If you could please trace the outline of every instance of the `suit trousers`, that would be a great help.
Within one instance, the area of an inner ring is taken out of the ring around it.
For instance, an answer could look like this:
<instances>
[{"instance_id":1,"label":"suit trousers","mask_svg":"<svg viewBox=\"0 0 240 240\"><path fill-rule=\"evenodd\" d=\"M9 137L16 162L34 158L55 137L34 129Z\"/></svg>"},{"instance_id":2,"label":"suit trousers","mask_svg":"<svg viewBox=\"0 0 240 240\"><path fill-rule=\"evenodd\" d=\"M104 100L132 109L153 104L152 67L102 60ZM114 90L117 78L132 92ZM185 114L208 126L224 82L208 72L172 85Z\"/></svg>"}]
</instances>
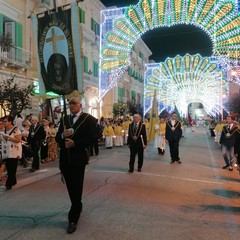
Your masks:
<instances>
[{"instance_id":1,"label":"suit trousers","mask_svg":"<svg viewBox=\"0 0 240 240\"><path fill-rule=\"evenodd\" d=\"M38 170L40 165L39 160L39 156L40 144L35 143L31 145L32 155L33 159L32 163L32 167L33 169L37 169Z\"/></svg>"},{"instance_id":2,"label":"suit trousers","mask_svg":"<svg viewBox=\"0 0 240 240\"><path fill-rule=\"evenodd\" d=\"M234 146L227 146L222 144L221 147L222 152L224 160L226 164L226 165L231 166L232 164L232 162L234 158Z\"/></svg>"},{"instance_id":3,"label":"suit trousers","mask_svg":"<svg viewBox=\"0 0 240 240\"><path fill-rule=\"evenodd\" d=\"M71 202L71 206L70 210L68 214L68 219L69 223L77 223L79 219L82 209L82 201L81 203L82 197L83 185L84 179L85 167L85 163L84 163L79 166L74 166L66 165L61 169L66 183L68 192Z\"/></svg>"},{"instance_id":4,"label":"suit trousers","mask_svg":"<svg viewBox=\"0 0 240 240\"><path fill-rule=\"evenodd\" d=\"M179 155L179 140L172 140L167 142L169 142L170 153L171 159L173 161L178 161L180 160Z\"/></svg>"},{"instance_id":5,"label":"suit trousers","mask_svg":"<svg viewBox=\"0 0 240 240\"><path fill-rule=\"evenodd\" d=\"M137 147L139 148L131 146L130 147L130 155L129 170L132 171L134 170L134 166L136 154L138 154L138 169L141 169L143 165L143 155L144 149L141 147Z\"/></svg>"}]
</instances>

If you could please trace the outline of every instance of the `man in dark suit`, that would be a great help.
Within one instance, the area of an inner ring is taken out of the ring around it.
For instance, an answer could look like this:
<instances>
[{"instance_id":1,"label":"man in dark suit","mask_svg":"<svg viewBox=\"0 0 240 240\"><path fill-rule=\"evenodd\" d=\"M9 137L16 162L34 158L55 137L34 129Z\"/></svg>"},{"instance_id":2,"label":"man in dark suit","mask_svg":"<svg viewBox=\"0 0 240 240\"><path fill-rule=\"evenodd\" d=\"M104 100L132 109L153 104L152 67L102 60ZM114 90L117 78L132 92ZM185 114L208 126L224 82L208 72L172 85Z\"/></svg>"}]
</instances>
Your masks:
<instances>
[{"instance_id":1,"label":"man in dark suit","mask_svg":"<svg viewBox=\"0 0 240 240\"><path fill-rule=\"evenodd\" d=\"M96 133L96 137L93 141L90 147L90 156L93 156L93 152L95 152L95 155L98 156L99 152L99 139L101 139L102 135L102 129L100 125L99 123L98 125L98 119L96 119L96 124L95 129Z\"/></svg>"},{"instance_id":2,"label":"man in dark suit","mask_svg":"<svg viewBox=\"0 0 240 240\"><path fill-rule=\"evenodd\" d=\"M167 121L166 126L166 139L168 144L169 144L171 160L171 164L175 162L175 161L181 164L180 158L179 155L179 142L182 136L182 130L180 121L177 120L177 116L175 112L173 112L169 121Z\"/></svg>"},{"instance_id":3,"label":"man in dark suit","mask_svg":"<svg viewBox=\"0 0 240 240\"><path fill-rule=\"evenodd\" d=\"M67 188L71 202L71 206L70 210L68 214L68 220L69 224L68 226L67 233L71 234L76 230L78 221L82 210L82 203L81 201L82 197L83 185L84 179L85 167L88 162L89 158L89 148L92 143L92 140L96 138L95 133L96 119L92 116L86 113L82 113L82 106L79 97L72 97L69 101L69 107L71 114L63 117L60 124L56 137L56 141L58 142L60 149L60 169L66 183Z\"/></svg>"},{"instance_id":4,"label":"man in dark suit","mask_svg":"<svg viewBox=\"0 0 240 240\"><path fill-rule=\"evenodd\" d=\"M232 161L234 158L234 146L235 142L238 132L238 127L233 125L233 120L231 116L228 116L227 119L227 125L223 127L219 143L221 144L221 148L225 164L222 168L223 169L227 169L230 171L232 171L233 170L232 165Z\"/></svg>"},{"instance_id":5,"label":"man in dark suit","mask_svg":"<svg viewBox=\"0 0 240 240\"><path fill-rule=\"evenodd\" d=\"M236 162L237 166L237 170L239 173L240 175L240 130L239 128L236 134L235 142L234 147L234 153L237 160Z\"/></svg>"},{"instance_id":6,"label":"man in dark suit","mask_svg":"<svg viewBox=\"0 0 240 240\"><path fill-rule=\"evenodd\" d=\"M142 172L141 171L143 164L143 157L144 149L146 148L147 144L146 130L145 125L141 122L141 118L139 114L136 114L133 116L134 120L129 126L127 142L128 146L129 144L130 152L130 157L129 168L128 173L133 173L136 154L138 154L138 172Z\"/></svg>"},{"instance_id":7,"label":"man in dark suit","mask_svg":"<svg viewBox=\"0 0 240 240\"><path fill-rule=\"evenodd\" d=\"M33 159L32 163L32 167L30 170L30 172L34 172L37 170L39 170L40 163L39 162L39 152L41 144L41 142L45 139L46 135L46 133L42 125L43 124L40 124L38 119L36 116L32 116L31 119L31 125L29 130L29 134L27 139L31 149Z\"/></svg>"}]
</instances>

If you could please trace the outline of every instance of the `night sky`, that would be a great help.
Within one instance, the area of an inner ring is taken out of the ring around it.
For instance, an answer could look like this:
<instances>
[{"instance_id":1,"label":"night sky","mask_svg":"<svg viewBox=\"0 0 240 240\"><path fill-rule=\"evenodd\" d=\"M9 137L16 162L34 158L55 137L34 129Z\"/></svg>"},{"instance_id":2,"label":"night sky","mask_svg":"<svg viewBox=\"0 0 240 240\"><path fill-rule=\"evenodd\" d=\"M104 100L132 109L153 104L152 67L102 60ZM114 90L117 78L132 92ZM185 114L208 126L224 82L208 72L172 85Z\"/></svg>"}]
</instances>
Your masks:
<instances>
[{"instance_id":1,"label":"night sky","mask_svg":"<svg viewBox=\"0 0 240 240\"><path fill-rule=\"evenodd\" d=\"M205 32L198 28L194 26L190 25L175 25L177 26L170 27L158 28L148 32L143 35L142 38L153 54L150 58L157 62L164 61L168 57L174 57L179 54L179 55L183 56L187 53L194 54L198 53L204 56L210 56L212 52L212 44L210 39ZM113 6L122 7L138 4L139 0L101 0L102 3L107 7Z\"/></svg>"}]
</instances>

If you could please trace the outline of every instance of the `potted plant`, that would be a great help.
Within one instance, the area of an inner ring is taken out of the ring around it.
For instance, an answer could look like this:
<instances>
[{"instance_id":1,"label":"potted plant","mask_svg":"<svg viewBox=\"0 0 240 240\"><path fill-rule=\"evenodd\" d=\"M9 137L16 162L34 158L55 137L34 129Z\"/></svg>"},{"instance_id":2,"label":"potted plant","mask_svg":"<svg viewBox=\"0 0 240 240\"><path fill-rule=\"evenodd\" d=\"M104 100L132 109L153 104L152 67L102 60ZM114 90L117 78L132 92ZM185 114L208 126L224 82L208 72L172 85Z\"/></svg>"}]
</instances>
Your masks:
<instances>
[{"instance_id":1,"label":"potted plant","mask_svg":"<svg viewBox=\"0 0 240 240\"><path fill-rule=\"evenodd\" d=\"M9 34L5 35L0 36L0 42L1 50L2 52L6 52L10 51L12 44L12 40Z\"/></svg>"}]
</instances>

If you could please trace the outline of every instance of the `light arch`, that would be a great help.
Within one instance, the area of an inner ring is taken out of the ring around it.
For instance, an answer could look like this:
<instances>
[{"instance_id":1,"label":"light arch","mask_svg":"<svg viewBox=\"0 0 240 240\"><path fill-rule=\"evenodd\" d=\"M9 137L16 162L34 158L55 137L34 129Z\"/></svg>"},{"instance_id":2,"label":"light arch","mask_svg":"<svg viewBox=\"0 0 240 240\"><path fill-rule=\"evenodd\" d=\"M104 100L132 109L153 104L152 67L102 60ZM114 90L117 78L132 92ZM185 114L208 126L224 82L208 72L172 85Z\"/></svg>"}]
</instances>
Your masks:
<instances>
[{"instance_id":1,"label":"light arch","mask_svg":"<svg viewBox=\"0 0 240 240\"><path fill-rule=\"evenodd\" d=\"M170 0L140 0L137 5L122 8L110 9L102 11L101 18L100 63L99 101L114 86L130 64L130 53L133 45L144 33L158 27L170 27L177 24L192 24L206 32L210 38L212 42L213 55L233 59L240 59L240 27L240 15L237 11L237 6L234 0Z\"/></svg>"},{"instance_id":2,"label":"light arch","mask_svg":"<svg viewBox=\"0 0 240 240\"><path fill-rule=\"evenodd\" d=\"M151 109L154 91L156 89L156 94L159 105L158 106L158 112L160 113L165 109L174 109L176 105L181 115L186 115L188 105L193 102L198 102L203 104L206 112L211 114L214 112L222 113L224 100L222 97L228 95L228 83L226 79L224 79L223 72L218 66L216 62L212 61L210 57L203 57L199 54L193 55L186 54L183 58L179 55L174 58L167 58L164 62L158 63L148 64L145 76L144 97L144 115Z\"/></svg>"}]
</instances>

